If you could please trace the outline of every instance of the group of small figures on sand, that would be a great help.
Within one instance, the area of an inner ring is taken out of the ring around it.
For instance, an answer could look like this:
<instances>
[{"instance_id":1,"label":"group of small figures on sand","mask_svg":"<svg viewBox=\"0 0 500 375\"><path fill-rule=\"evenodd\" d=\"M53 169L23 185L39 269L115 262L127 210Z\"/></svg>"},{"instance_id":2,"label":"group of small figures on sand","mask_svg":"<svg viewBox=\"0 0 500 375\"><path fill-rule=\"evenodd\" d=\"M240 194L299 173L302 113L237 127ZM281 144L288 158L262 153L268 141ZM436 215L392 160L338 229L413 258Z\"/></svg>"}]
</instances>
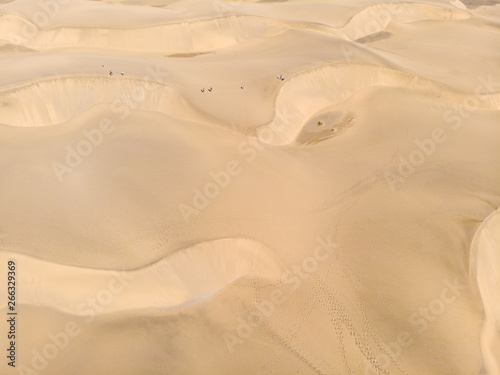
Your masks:
<instances>
[{"instance_id":1,"label":"group of small figures on sand","mask_svg":"<svg viewBox=\"0 0 500 375\"><path fill-rule=\"evenodd\" d=\"M114 74L112 70L110 70L109 73L110 76L114 76L112 75ZM120 73L123 77L124 76L124 72L123 71ZM104 67L104 65L101 66Z\"/></svg>"},{"instance_id":2,"label":"group of small figures on sand","mask_svg":"<svg viewBox=\"0 0 500 375\"><path fill-rule=\"evenodd\" d=\"M285 79L281 74L279 77L275 77L279 80L284 81ZM204 87L200 90L203 94L206 91ZM207 89L208 92L212 92L213 88L211 87ZM110 70L109 73L110 76L114 76L112 75L114 74L112 70ZM245 87L245 85L242 85L240 88L243 90ZM120 73L123 77L124 75L124 73L123 71ZM101 66L104 67L104 65Z\"/></svg>"},{"instance_id":3,"label":"group of small figures on sand","mask_svg":"<svg viewBox=\"0 0 500 375\"><path fill-rule=\"evenodd\" d=\"M281 74L279 77L275 77L279 80L284 81L285 79ZM203 94L206 91L204 87L200 90ZM213 88L211 87L208 89L207 90L208 92L212 92ZM245 87L245 85L241 85L243 86L239 87L243 90ZM123 76L123 73L122 74Z\"/></svg>"}]
</instances>

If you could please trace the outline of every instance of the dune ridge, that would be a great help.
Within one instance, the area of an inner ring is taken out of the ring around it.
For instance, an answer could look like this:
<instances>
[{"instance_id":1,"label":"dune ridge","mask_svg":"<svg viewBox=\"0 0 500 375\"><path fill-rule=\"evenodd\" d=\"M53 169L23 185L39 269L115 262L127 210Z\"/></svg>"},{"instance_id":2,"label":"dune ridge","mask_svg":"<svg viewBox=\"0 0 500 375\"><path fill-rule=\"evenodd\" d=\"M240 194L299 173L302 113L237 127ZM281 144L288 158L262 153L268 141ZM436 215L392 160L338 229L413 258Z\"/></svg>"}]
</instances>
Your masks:
<instances>
[{"instance_id":1,"label":"dune ridge","mask_svg":"<svg viewBox=\"0 0 500 375\"><path fill-rule=\"evenodd\" d=\"M150 81L137 77L128 76L116 78L108 77L104 72L102 76L84 75L55 77L28 83L20 86L8 88L0 92L0 100L3 104L0 122L8 125L25 127L54 125L67 121L99 104L108 103L111 112L122 118L131 108L141 110L165 113L175 118L182 118L183 120L204 122L204 116L189 104L181 93L174 87L154 81Z\"/></svg>"},{"instance_id":2,"label":"dune ridge","mask_svg":"<svg viewBox=\"0 0 500 375\"><path fill-rule=\"evenodd\" d=\"M497 6L475 7L457 1L379 2L359 0L220 1L156 0L65 1L43 26L37 25L44 2L0 0L0 125L0 276L5 282L8 260L16 263L18 326L16 366L27 366L38 375L234 375L372 375L471 374L500 375L499 245L497 208L500 203L500 167L497 155L500 138L500 33ZM7 314L7 298L0 296L0 311ZM7 375L18 374L18 369L2 365ZM8 322L3 318L0 330L8 333ZM2 351L11 345L3 334Z\"/></svg>"},{"instance_id":3,"label":"dune ridge","mask_svg":"<svg viewBox=\"0 0 500 375\"><path fill-rule=\"evenodd\" d=\"M22 31L28 28L37 28L34 24L22 18L4 13L0 19L0 30L5 38L23 47L37 50L62 48L83 47L98 49L111 49L158 53L193 53L224 49L247 40L276 36L290 28L284 23L258 17L230 15L222 17L216 17L208 19L149 26L145 26L138 28L119 28L107 29L94 27L86 28L60 27L53 29L42 29L29 38L22 35L31 36Z\"/></svg>"},{"instance_id":4,"label":"dune ridge","mask_svg":"<svg viewBox=\"0 0 500 375\"><path fill-rule=\"evenodd\" d=\"M488 374L498 374L500 371L500 305L499 301L500 279L500 251L500 211L497 209L486 218L477 231L474 237L471 248L471 263L470 270L473 281L477 286L482 302L485 320L484 319L481 335L481 347L483 359L483 370Z\"/></svg>"},{"instance_id":5,"label":"dune ridge","mask_svg":"<svg viewBox=\"0 0 500 375\"><path fill-rule=\"evenodd\" d=\"M25 255L16 257L23 265L25 275L38 275L29 281L22 278L18 282L37 286L25 289L18 303L46 306L68 314L83 315L80 302L87 297L95 297L104 291L119 289L119 297L106 309L106 313L131 309L173 308L201 300L229 286L239 280L248 279L277 282L285 269L284 263L276 257L273 251L257 241L240 238L226 238L217 240L202 242L190 247L180 249L146 266L131 270L107 270L64 265L50 262ZM146 295L142 291L156 284L154 293ZM2 258L7 259L15 253L3 252ZM64 288L58 283L62 276L65 280Z\"/></svg>"},{"instance_id":6,"label":"dune ridge","mask_svg":"<svg viewBox=\"0 0 500 375\"><path fill-rule=\"evenodd\" d=\"M137 28L112 28L108 29L97 27L78 28L63 26L51 29L39 29L34 23L14 14L5 13L0 16L0 30L4 36L4 40L17 46L35 50L75 47L157 52L172 53L197 53L221 49L252 39L272 37L292 28L317 31L339 37L343 36L355 40L383 31L391 21L409 23L427 20L461 20L473 17L468 12L443 6L418 3L388 3L370 6L357 13L341 28L318 24L280 21L268 18L246 15L229 15L185 22L176 22L159 25L144 26ZM38 31L29 35L24 31L32 29Z\"/></svg>"},{"instance_id":7,"label":"dune ridge","mask_svg":"<svg viewBox=\"0 0 500 375\"><path fill-rule=\"evenodd\" d=\"M443 6L443 4L433 5L423 3L401 2L394 3L378 4L367 7L355 14L343 28L347 36L353 40L359 39L385 30L386 26L392 21L403 23L409 23L433 20L437 21L458 20L468 19L472 17L468 12L447 6Z\"/></svg>"},{"instance_id":8,"label":"dune ridge","mask_svg":"<svg viewBox=\"0 0 500 375\"><path fill-rule=\"evenodd\" d=\"M285 146L293 143L309 118L324 108L343 102L361 90L371 87L388 87L409 88L415 90L421 90L423 95L433 97L439 103L457 103L464 99L467 93L461 92L442 83L410 73L382 66L377 66L369 64L357 64L351 63L322 66L298 73L288 78L285 84L280 88L275 101L275 116L272 122L257 129L257 134L262 142L275 146ZM500 92L486 94L486 100L479 103L478 109L490 109L495 110L500 108ZM307 99L302 98L307 93ZM272 137L267 136L272 132Z\"/></svg>"}]
</instances>

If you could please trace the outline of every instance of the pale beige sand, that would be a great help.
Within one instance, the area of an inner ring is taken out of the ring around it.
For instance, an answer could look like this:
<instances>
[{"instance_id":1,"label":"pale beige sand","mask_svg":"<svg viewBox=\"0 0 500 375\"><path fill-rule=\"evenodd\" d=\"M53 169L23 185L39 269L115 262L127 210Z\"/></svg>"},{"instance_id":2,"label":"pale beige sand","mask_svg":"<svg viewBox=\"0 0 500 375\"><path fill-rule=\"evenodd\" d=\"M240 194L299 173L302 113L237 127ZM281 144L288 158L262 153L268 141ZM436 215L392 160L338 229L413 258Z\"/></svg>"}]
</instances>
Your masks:
<instances>
[{"instance_id":1,"label":"pale beige sand","mask_svg":"<svg viewBox=\"0 0 500 375\"><path fill-rule=\"evenodd\" d=\"M500 301L499 297L500 283L500 217L498 209L486 219L476 234L472 246L472 252L471 273L476 280L483 305L485 317L481 337L481 347L483 354L485 372L493 374L500 373Z\"/></svg>"},{"instance_id":2,"label":"pale beige sand","mask_svg":"<svg viewBox=\"0 0 500 375\"><path fill-rule=\"evenodd\" d=\"M426 1L398 3L357 0L280 1L54 0L52 15L43 22L41 3L28 0L0 1L0 278L6 282L8 259L17 261L17 369L0 362L1 374L169 374L277 374L478 374L499 375L500 355L498 272L498 205L500 201L500 7L493 2ZM0 294L2 353L8 348L6 286Z\"/></svg>"}]
</instances>

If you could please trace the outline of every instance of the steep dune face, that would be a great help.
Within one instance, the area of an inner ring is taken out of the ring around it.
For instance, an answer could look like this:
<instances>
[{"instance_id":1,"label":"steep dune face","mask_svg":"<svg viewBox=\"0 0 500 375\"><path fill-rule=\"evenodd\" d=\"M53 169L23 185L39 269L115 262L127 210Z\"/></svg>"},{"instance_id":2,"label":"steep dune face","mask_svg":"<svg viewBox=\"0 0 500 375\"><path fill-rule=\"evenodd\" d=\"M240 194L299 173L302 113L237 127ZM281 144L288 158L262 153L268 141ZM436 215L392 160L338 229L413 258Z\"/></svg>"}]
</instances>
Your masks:
<instances>
[{"instance_id":1,"label":"steep dune face","mask_svg":"<svg viewBox=\"0 0 500 375\"><path fill-rule=\"evenodd\" d=\"M435 98L436 105L444 106L463 101L469 94L454 90L441 83L411 74L384 67L351 63L334 66L323 67L309 71L300 73L288 80L276 97L276 114L272 122L258 129L257 133L261 141L275 146L286 145L293 143L314 114L320 123L326 116L319 116L315 114L326 108L340 104L348 99L358 92L371 87L387 87L406 88L420 92L422 96ZM484 101L478 102L477 108L484 110L500 110L500 93L493 92L488 94ZM286 118L287 111L293 110L293 116ZM268 134L274 135L270 138Z\"/></svg>"},{"instance_id":2,"label":"steep dune face","mask_svg":"<svg viewBox=\"0 0 500 375\"><path fill-rule=\"evenodd\" d=\"M500 247L500 216L498 210L490 215L482 224L478 230L474 238L471 249L471 275L476 283L482 302L484 314L484 321L481 336L481 348L483 359L483 371L489 374L495 374L500 372L500 342L498 334L500 330L500 307L499 294L500 282L499 273L500 255L499 251Z\"/></svg>"},{"instance_id":3,"label":"steep dune face","mask_svg":"<svg viewBox=\"0 0 500 375\"><path fill-rule=\"evenodd\" d=\"M390 22L405 23L410 23L428 20L440 21L463 20L471 17L467 12L454 8L451 6L444 7L427 4L423 4L407 2L396 3L378 4L366 8L353 16L349 22L343 29L347 36L353 40L356 40L383 31L388 26Z\"/></svg>"},{"instance_id":4,"label":"steep dune face","mask_svg":"<svg viewBox=\"0 0 500 375\"><path fill-rule=\"evenodd\" d=\"M80 297L72 292L77 288L85 295L99 295L103 284L109 288L107 294L120 289L120 299L107 306L106 313L127 312L132 305L137 310L160 309L174 309L194 304L200 304L215 294L246 278L253 278L263 280L268 283L280 281L274 278L284 272L285 268L282 260L276 258L270 249L252 240L231 238L199 243L191 247L182 249L149 265L137 269L118 272L113 270L101 270L60 265L29 257L18 257L23 264L26 276L30 275L30 280L22 278L18 282L44 285L42 289L31 289L27 295L20 296L19 303L29 305L43 306L82 318L90 312L81 303ZM154 293L147 294L142 293L153 285L157 285ZM64 288L60 284L61 279L65 279ZM60 289L57 295L52 294L55 289ZM83 280L90 280L84 285L80 285Z\"/></svg>"},{"instance_id":5,"label":"steep dune face","mask_svg":"<svg viewBox=\"0 0 500 375\"><path fill-rule=\"evenodd\" d=\"M108 104L109 111L119 117L123 117L129 113L129 108L140 110L165 113L185 120L200 119L195 110L191 107L177 90L154 81L148 81L140 78L124 77L117 79L109 78L101 75L93 77L89 76L65 77L56 78L30 83L20 87L4 91L0 96L0 100L3 104L0 122L8 125L28 127L35 126L46 126L58 124L67 121L100 104ZM114 73L119 76L119 71Z\"/></svg>"},{"instance_id":6,"label":"steep dune face","mask_svg":"<svg viewBox=\"0 0 500 375\"><path fill-rule=\"evenodd\" d=\"M86 47L101 49L111 49L127 51L136 51L144 53L177 53L198 52L219 50L245 41L274 36L282 32L288 28L286 24L262 18L247 16L230 16L213 19L169 24L137 28L118 28L108 29L96 27L88 28L61 27L53 29L38 29L37 25L24 19L6 14L2 16L0 26L5 39L23 47L37 50L63 48ZM25 30L31 30L30 34Z\"/></svg>"},{"instance_id":7,"label":"steep dune face","mask_svg":"<svg viewBox=\"0 0 500 375\"><path fill-rule=\"evenodd\" d=\"M498 65L500 22L492 5L474 9L467 3L440 1L395 3L331 0L209 2L141 0L119 1L56 0L59 7L43 27L35 23L41 3L18 0L0 3L0 163L0 259L2 280L9 260L16 264L18 327L15 368L6 367L6 374L211 374L215 375L246 374L403 374L495 375L499 372L498 236L500 113L500 70ZM7 314L7 298L1 298L0 309ZM2 348L11 346L3 335Z\"/></svg>"}]
</instances>

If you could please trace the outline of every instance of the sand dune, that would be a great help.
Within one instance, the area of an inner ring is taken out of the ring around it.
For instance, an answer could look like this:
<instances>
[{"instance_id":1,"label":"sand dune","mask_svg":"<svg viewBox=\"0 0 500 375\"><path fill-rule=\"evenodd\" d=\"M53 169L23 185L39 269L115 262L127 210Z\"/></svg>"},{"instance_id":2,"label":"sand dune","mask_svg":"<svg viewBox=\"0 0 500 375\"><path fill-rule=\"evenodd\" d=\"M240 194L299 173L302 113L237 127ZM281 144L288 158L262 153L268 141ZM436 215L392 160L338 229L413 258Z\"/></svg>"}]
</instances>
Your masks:
<instances>
[{"instance_id":1,"label":"sand dune","mask_svg":"<svg viewBox=\"0 0 500 375\"><path fill-rule=\"evenodd\" d=\"M409 23L430 20L437 20L441 21L454 20L461 20L471 18L467 12L459 10L450 6L446 7L408 2L404 3L386 4L378 4L367 7L360 12L354 15L349 22L343 29L347 36L353 40L355 40L383 31L390 22Z\"/></svg>"},{"instance_id":2,"label":"sand dune","mask_svg":"<svg viewBox=\"0 0 500 375\"><path fill-rule=\"evenodd\" d=\"M120 297L104 311L98 311L97 314L128 311L132 305L136 309L167 309L195 303L199 304L205 299L243 278L260 278L269 282L276 282L275 277L284 271L283 262L273 257L273 252L255 241L240 239L221 239L198 244L190 248L182 249L150 265L137 269L118 272L111 270L98 270L60 265L25 256L17 258L22 262L26 279L21 275L18 283L42 286L29 290L18 299L20 304L48 307L68 314L84 316L87 311L80 303L87 296L96 296L99 300L115 293L119 290ZM153 285L158 289L150 294L142 293ZM6 253L3 260L5 262L15 254ZM60 287L60 279L65 279L64 288ZM107 286L106 292L102 293L103 285ZM53 294L53 290L58 290L58 295Z\"/></svg>"},{"instance_id":3,"label":"sand dune","mask_svg":"<svg viewBox=\"0 0 500 375\"><path fill-rule=\"evenodd\" d=\"M272 37L287 29L286 25L268 20L245 16L229 16L222 18L178 23L130 29L77 28L65 27L48 30L41 30L32 38L19 38L18 45L27 48L39 50L48 49L84 47L98 49L109 49L158 53L177 53L210 51L223 49L244 41L267 37ZM23 19L8 15L3 15L3 27L2 34L7 35L23 35L22 30L30 29L37 29L37 26Z\"/></svg>"},{"instance_id":4,"label":"sand dune","mask_svg":"<svg viewBox=\"0 0 500 375\"><path fill-rule=\"evenodd\" d=\"M16 309L15 368L3 362L1 374L166 374L170 375L409 374L494 375L500 372L498 237L500 109L500 24L498 4L453 1L383 2L319 0L253 1L82 0L42 2L0 1L0 161L0 274L5 282L9 261L16 262ZM3 318L1 348L12 351L6 334L12 325ZM0 311L8 318L8 293L0 293Z\"/></svg>"},{"instance_id":5,"label":"sand dune","mask_svg":"<svg viewBox=\"0 0 500 375\"><path fill-rule=\"evenodd\" d=\"M461 101L469 94L456 92L444 84L403 72L376 66L348 64L348 65L322 67L311 71L302 72L288 80L276 98L276 117L271 123L257 130L262 142L266 143L268 138L271 145L285 145L294 141L309 118L325 108L345 101L357 92L367 88L377 86L407 88L420 91L422 95L435 97L437 103L443 105ZM478 105L477 109L500 109L500 93L495 92L488 95L488 100ZM284 118L285 114L290 107L296 114L292 121ZM266 135L272 132L277 135L270 138ZM302 99L305 94L307 99Z\"/></svg>"},{"instance_id":6,"label":"sand dune","mask_svg":"<svg viewBox=\"0 0 500 375\"><path fill-rule=\"evenodd\" d=\"M483 326L481 337L481 347L484 361L483 366L483 372L494 374L500 372L500 343L499 339L500 325L500 307L498 297L498 293L500 281L498 277L499 273L498 266L500 263L498 258L499 240L499 215L497 210L486 219L475 235L471 250L471 272L475 279L478 286L481 297L484 310L485 319Z\"/></svg>"},{"instance_id":7,"label":"sand dune","mask_svg":"<svg viewBox=\"0 0 500 375\"><path fill-rule=\"evenodd\" d=\"M146 81L142 78L126 76L118 80L108 77L106 71L100 76L89 76L61 77L30 83L20 87L7 89L0 95L0 99L3 103L3 109L0 121L7 125L26 126L45 126L58 124L69 120L97 105L107 103L111 111L121 117L127 112L123 108L133 106L134 109L164 113L187 121L192 120L202 121L202 117L195 109L191 107L175 88L166 86L153 81Z\"/></svg>"}]
</instances>

